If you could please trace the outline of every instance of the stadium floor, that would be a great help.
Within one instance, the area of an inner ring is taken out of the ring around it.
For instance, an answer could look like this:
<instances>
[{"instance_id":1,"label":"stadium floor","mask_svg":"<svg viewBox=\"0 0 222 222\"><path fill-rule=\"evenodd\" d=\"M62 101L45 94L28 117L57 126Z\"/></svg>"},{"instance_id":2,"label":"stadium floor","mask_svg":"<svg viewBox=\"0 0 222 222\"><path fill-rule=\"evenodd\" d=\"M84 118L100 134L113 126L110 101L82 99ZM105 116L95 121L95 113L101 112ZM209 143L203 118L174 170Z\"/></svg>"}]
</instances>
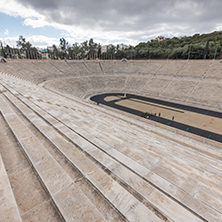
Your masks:
<instances>
[{"instance_id":1,"label":"stadium floor","mask_svg":"<svg viewBox=\"0 0 222 222\"><path fill-rule=\"evenodd\" d=\"M151 116L151 121L153 121L173 127L177 129L183 130L193 134L217 141L222 143L222 113L199 108L184 105L165 101L129 94L124 95L119 93L111 93L105 94L98 95L91 97L91 100L98 104L102 104L140 117L143 112L147 112L152 113L157 115ZM149 119L146 121L150 121Z\"/></svg>"}]
</instances>

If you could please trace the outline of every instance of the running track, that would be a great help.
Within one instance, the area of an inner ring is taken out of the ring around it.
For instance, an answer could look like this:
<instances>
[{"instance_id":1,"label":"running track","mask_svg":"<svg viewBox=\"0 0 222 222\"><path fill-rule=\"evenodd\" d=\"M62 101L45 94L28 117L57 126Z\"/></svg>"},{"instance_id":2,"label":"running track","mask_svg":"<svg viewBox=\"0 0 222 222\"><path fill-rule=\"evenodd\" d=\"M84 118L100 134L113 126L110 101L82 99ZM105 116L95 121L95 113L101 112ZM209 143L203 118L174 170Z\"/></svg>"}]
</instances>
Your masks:
<instances>
[{"instance_id":1,"label":"running track","mask_svg":"<svg viewBox=\"0 0 222 222\"><path fill-rule=\"evenodd\" d=\"M163 101L162 100L154 99L147 97L139 96L131 94L127 94L126 97L111 101L105 101L106 96L122 96L125 94L117 93L107 93L109 94L104 94L98 95L91 97L91 100L97 103L97 104L101 104L112 107L119 110L130 113L135 115L140 116L142 112L137 110L116 104L118 101L126 99L126 100L131 99L136 99L148 102L156 103L156 104L171 107L168 109L172 109L176 108L184 110L188 110L188 111L219 118L222 118L222 113L194 107L190 106L183 105L175 103ZM183 130L203 137L217 141L222 143L222 135L202 129L198 128L178 122L167 119L157 116L152 116L152 121L153 121L173 127L177 129Z\"/></svg>"}]
</instances>

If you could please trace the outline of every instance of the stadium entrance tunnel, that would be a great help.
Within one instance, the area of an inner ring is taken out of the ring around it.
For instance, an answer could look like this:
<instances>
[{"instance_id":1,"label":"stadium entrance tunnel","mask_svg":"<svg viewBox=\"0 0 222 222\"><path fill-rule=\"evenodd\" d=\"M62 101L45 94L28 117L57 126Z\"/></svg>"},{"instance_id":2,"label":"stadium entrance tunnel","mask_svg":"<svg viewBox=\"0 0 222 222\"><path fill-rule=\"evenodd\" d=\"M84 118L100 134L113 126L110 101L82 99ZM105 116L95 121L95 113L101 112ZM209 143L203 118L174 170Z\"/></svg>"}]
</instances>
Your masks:
<instances>
[{"instance_id":1,"label":"stadium entrance tunnel","mask_svg":"<svg viewBox=\"0 0 222 222\"><path fill-rule=\"evenodd\" d=\"M96 95L90 98L92 102L93 100L97 105L101 104L125 112L138 116L142 118L147 117L147 121L152 121L160 123L181 130L206 138L217 141L222 143L222 129L217 129L216 125L222 126L222 113L205 109L189 106L156 99L136 95L132 94L112 93L106 93L104 94ZM206 127L205 123L208 121L212 121Z\"/></svg>"}]
</instances>

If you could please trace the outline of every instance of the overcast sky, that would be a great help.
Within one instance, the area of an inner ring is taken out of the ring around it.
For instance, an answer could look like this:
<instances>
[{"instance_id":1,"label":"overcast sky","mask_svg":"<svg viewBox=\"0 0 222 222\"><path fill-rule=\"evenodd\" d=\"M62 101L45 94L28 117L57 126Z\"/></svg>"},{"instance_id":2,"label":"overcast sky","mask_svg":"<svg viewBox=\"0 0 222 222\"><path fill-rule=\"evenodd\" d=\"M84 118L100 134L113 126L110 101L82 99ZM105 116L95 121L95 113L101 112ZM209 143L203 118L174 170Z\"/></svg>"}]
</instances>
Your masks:
<instances>
[{"instance_id":1,"label":"overcast sky","mask_svg":"<svg viewBox=\"0 0 222 222\"><path fill-rule=\"evenodd\" d=\"M22 35L35 46L44 47L54 44L58 45L60 37L64 37L70 44L77 42L82 42L91 38L102 45L110 43L116 44L121 43L135 45L141 42L146 42L160 35L168 37L178 36L189 36L198 33L206 33L222 30L222 1L220 0L156 0L59 0L1 0L0 9L0 40L4 40L5 44L9 44L15 46L19 35Z\"/></svg>"}]
</instances>

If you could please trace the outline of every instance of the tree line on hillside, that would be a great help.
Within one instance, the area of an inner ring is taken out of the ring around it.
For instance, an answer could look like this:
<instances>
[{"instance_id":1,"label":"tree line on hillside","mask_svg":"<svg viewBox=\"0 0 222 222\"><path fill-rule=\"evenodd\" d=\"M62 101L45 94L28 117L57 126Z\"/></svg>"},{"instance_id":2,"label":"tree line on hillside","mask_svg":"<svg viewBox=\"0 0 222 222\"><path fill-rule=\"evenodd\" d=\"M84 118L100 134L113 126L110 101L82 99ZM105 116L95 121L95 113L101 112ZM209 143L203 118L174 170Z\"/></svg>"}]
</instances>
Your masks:
<instances>
[{"instance_id":1,"label":"tree line on hillside","mask_svg":"<svg viewBox=\"0 0 222 222\"><path fill-rule=\"evenodd\" d=\"M162 59L205 59L222 58L222 32L215 32L210 34L204 34L202 35L196 34L191 37L171 38L167 38L161 41L156 40L152 40L146 43L141 43L135 46L133 50L136 56L141 59L145 58Z\"/></svg>"},{"instance_id":2,"label":"tree line on hillside","mask_svg":"<svg viewBox=\"0 0 222 222\"><path fill-rule=\"evenodd\" d=\"M8 45L4 47L1 42L0 52L3 57L8 58L38 59L43 59L47 54L47 58L52 59L120 59L124 58L131 59L207 59L222 58L222 32L212 32L214 33L198 35L198 34L188 37L184 36L179 38L175 37L171 38L161 39L161 41L158 39L140 43L134 47L133 46L123 49L118 46L120 45L115 46L111 44L104 50L102 50L102 46L91 38L89 41L85 41L81 43L77 43L70 45L64 38L60 38L59 42L59 46L54 45L42 51L35 47L22 36L20 36L17 42L17 48L12 48Z\"/></svg>"}]
</instances>

